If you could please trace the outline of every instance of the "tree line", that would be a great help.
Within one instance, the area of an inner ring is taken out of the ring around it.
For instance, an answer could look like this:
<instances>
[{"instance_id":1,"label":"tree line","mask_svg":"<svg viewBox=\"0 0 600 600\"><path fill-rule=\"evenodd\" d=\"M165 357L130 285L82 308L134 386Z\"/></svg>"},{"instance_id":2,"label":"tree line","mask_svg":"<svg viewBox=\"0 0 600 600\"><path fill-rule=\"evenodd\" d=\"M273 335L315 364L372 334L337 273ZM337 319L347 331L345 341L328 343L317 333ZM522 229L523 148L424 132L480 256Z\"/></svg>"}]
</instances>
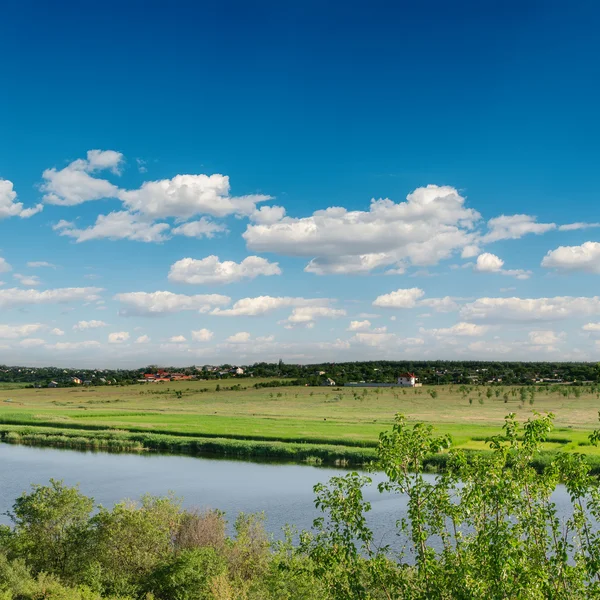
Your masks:
<instances>
[{"instance_id":1,"label":"tree line","mask_svg":"<svg viewBox=\"0 0 600 600\"><path fill-rule=\"evenodd\" d=\"M483 384L532 385L541 381L581 384L585 382L600 382L600 367L598 363L582 362L528 362L478 361L360 361L339 363L289 364L280 361L276 363L261 362L243 366L244 375L236 375L231 372L232 366L228 364L216 367L200 366L166 366L164 370L193 376L202 380L240 379L247 378L273 378L292 381L294 385L320 385L329 377L338 385L352 382L393 383L401 373L415 373L421 383L429 385L462 384L479 385ZM157 367L152 365L138 369L108 369L100 371L91 369L67 369L55 367L36 368L0 365L0 383L14 383L45 386L51 381L57 381L61 386L75 386L71 378L76 377L93 385L127 385L137 383L144 373L155 372Z\"/></svg>"}]
</instances>

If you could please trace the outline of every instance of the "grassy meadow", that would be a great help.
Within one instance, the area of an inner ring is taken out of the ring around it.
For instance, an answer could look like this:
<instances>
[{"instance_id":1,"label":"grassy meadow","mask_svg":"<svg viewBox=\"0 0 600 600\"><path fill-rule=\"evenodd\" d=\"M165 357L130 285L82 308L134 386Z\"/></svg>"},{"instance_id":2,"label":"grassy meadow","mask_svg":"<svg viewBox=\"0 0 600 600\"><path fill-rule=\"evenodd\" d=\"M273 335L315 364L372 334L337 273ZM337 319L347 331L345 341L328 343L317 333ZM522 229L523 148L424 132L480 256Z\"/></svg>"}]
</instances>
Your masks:
<instances>
[{"instance_id":1,"label":"grassy meadow","mask_svg":"<svg viewBox=\"0 0 600 600\"><path fill-rule=\"evenodd\" d=\"M150 447L147 440L176 439L188 446L195 440L205 451L223 453L224 447L243 447L242 441L256 443L246 452L256 455L276 447L278 455L286 456L301 444L330 448L324 456L329 463L336 452L341 456L355 448L358 456L365 458L371 455L381 431L390 427L396 413L401 412L412 421L433 423L437 432L451 434L455 446L471 450L484 450L486 438L500 432L505 414L515 412L520 420L527 420L535 411L555 413L555 429L545 447L549 450L579 451L600 456L600 450L588 444L587 437L597 424L600 399L595 387L575 387L558 386L548 389L535 387L437 386L410 389L388 388L283 387L255 389L253 384L265 380L241 379L237 380L178 382L122 386L27 389L14 386L0 386L0 431L13 437L26 433L30 443L35 443L34 434L103 439L120 435L126 450L139 446ZM226 389L237 384L239 390ZM308 445L302 455L307 456Z\"/></svg>"}]
</instances>

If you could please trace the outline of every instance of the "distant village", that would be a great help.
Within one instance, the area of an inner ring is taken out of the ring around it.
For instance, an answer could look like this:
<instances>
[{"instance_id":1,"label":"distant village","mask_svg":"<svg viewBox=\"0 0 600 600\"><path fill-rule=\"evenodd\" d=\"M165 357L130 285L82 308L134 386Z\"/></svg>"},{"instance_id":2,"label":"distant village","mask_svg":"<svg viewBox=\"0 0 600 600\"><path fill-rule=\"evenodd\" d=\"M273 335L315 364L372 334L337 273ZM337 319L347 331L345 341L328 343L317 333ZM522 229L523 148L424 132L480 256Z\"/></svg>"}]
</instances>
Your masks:
<instances>
[{"instance_id":1,"label":"distant village","mask_svg":"<svg viewBox=\"0 0 600 600\"><path fill-rule=\"evenodd\" d=\"M536 363L432 361L370 361L346 363L325 363L309 365L291 364L280 361L276 363L255 363L251 365L196 365L183 367L154 365L136 369L76 369L47 367L0 366L0 383L20 383L35 387L65 387L126 385L144 383L150 385L181 381L239 378L260 379L252 385L256 387L275 386L279 380L281 385L296 385L350 387L418 387L422 385L575 385L600 382L600 365L596 363Z\"/></svg>"}]
</instances>

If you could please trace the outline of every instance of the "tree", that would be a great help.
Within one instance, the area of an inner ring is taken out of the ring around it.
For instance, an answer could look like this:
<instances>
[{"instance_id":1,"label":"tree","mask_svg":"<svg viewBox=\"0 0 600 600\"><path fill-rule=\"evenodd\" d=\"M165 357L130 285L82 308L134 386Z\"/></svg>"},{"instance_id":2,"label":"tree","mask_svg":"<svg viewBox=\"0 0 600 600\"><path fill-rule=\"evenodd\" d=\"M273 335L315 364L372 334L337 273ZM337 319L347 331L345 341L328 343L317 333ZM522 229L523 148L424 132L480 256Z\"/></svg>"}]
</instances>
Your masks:
<instances>
[{"instance_id":1,"label":"tree","mask_svg":"<svg viewBox=\"0 0 600 600\"><path fill-rule=\"evenodd\" d=\"M62 481L51 479L48 486L34 485L32 492L25 493L14 503L12 511L9 515L14 525L14 545L20 555L24 556L34 572L46 571L58 574L65 577L72 576L79 568L82 555L87 549L90 516L94 506L94 501L80 493L78 487L66 487Z\"/></svg>"}]
</instances>

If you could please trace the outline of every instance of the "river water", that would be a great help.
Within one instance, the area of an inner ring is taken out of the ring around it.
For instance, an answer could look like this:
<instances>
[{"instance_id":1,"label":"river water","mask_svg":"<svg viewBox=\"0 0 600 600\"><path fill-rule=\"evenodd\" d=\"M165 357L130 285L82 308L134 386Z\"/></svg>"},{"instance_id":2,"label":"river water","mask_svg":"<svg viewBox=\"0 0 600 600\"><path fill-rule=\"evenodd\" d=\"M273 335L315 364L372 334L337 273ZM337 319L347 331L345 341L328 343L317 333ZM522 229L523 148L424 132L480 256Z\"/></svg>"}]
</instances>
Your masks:
<instances>
[{"instance_id":1,"label":"river water","mask_svg":"<svg viewBox=\"0 0 600 600\"><path fill-rule=\"evenodd\" d=\"M30 489L31 484L46 484L50 478L62 480L69 485L78 484L83 493L94 498L97 503L109 507L124 499L138 500L143 494L164 495L172 492L182 500L185 507L216 508L225 511L231 524L239 512L265 512L267 529L276 538L281 538L283 525L294 525L299 529L310 529L313 519L321 514L314 508L313 486L319 482L326 482L331 476L345 474L344 470L299 465L247 462L243 461L154 454L117 454L41 448L0 443L0 523L10 523L6 513L20 494ZM401 497L377 492L375 484L384 479L382 474L373 474L374 485L366 490L365 496L373 505L368 519L378 546L388 544L399 549L400 543L395 531L395 522L405 514L406 504ZM570 501L563 488L559 488L552 497L564 517L570 512Z\"/></svg>"}]
</instances>

